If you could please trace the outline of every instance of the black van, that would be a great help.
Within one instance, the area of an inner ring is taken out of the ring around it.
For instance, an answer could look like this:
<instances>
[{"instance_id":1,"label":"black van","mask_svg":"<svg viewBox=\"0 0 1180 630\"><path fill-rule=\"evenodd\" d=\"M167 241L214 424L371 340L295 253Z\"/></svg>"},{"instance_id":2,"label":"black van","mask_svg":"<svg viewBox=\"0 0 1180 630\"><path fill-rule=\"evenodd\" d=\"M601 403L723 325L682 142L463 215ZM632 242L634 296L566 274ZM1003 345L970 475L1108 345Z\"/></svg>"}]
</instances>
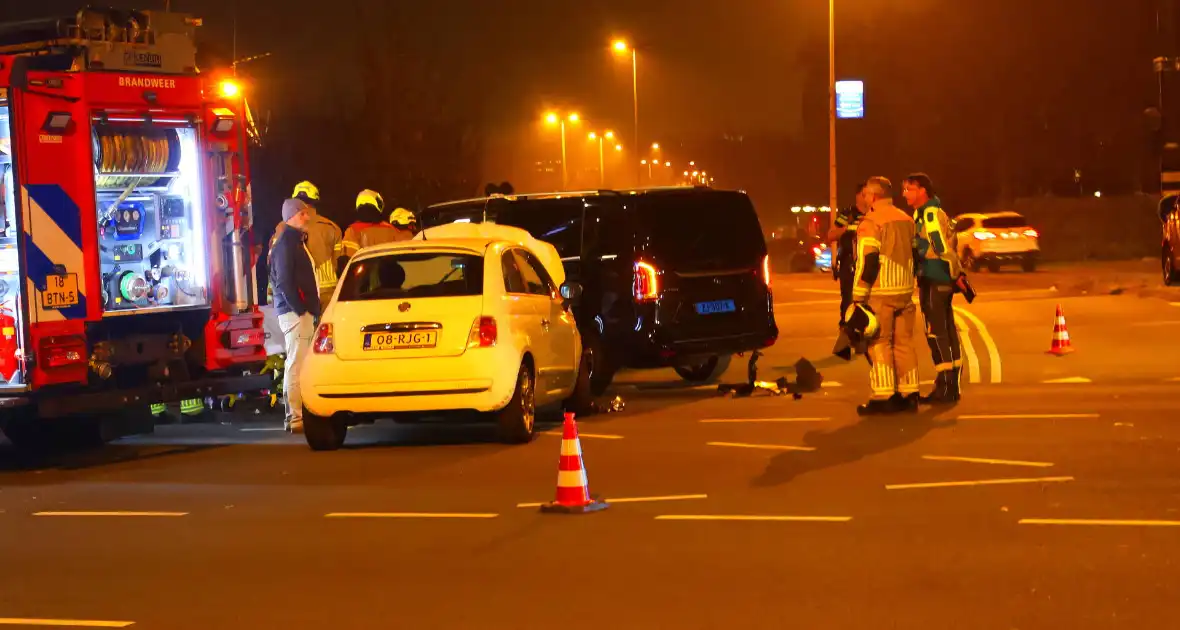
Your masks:
<instances>
[{"instance_id":1,"label":"black van","mask_svg":"<svg viewBox=\"0 0 1180 630\"><path fill-rule=\"evenodd\" d=\"M744 192L679 187L622 191L604 191L497 196L431 205L419 217L423 229L453 222L489 222L523 228L539 239L553 244L562 258L568 280L582 284L583 292L574 309L591 365L593 393L602 394L619 368L673 368L685 381L703 383L713 381L724 372L734 354L772 346L778 337L770 285L770 264L762 230L752 203Z\"/></svg>"}]
</instances>

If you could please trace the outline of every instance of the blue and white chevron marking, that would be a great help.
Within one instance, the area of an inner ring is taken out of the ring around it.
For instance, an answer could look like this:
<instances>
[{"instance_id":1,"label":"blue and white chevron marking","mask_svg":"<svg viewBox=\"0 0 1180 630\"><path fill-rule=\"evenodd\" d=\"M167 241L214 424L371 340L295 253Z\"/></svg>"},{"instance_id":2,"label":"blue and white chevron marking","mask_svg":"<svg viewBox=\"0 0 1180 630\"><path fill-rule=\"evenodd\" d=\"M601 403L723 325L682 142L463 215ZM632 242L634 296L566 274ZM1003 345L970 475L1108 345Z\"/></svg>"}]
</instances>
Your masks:
<instances>
[{"instance_id":1,"label":"blue and white chevron marking","mask_svg":"<svg viewBox=\"0 0 1180 630\"><path fill-rule=\"evenodd\" d=\"M30 310L33 322L50 322L85 318L87 309L87 274L84 269L82 239L82 218L80 208L58 184L30 184L21 187L22 206L24 210L25 254L28 275L27 281ZM78 304L64 309L44 309L41 292L46 289L46 277L54 274L57 265L64 267L67 273L77 274L79 294Z\"/></svg>"}]
</instances>

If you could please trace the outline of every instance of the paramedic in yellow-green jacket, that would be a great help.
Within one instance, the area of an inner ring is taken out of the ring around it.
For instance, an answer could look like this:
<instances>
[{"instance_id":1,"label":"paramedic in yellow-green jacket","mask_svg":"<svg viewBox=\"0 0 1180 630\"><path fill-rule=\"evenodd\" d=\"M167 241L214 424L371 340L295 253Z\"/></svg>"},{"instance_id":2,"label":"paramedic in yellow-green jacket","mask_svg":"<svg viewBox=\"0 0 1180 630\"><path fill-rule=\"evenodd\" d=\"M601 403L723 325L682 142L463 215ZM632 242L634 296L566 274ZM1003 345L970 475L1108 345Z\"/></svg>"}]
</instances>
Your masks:
<instances>
[{"instance_id":1,"label":"paramedic in yellow-green jacket","mask_svg":"<svg viewBox=\"0 0 1180 630\"><path fill-rule=\"evenodd\" d=\"M942 208L930 178L926 174L916 173L906 178L903 185L903 195L914 212L917 235L915 240L920 304L926 324L926 334L936 371L934 388L930 394L921 398L923 404L954 404L960 400L960 378L962 367L961 347L953 310L954 283L962 271L948 217Z\"/></svg>"}]
</instances>

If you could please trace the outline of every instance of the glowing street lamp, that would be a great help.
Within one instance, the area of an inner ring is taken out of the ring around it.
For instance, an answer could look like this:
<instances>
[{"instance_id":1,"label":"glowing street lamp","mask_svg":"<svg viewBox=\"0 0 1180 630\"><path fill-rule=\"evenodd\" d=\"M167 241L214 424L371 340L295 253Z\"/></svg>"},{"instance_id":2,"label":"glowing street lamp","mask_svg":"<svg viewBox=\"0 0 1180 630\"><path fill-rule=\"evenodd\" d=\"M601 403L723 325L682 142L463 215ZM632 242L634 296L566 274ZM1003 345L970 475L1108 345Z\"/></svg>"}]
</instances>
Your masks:
<instances>
[{"instance_id":1,"label":"glowing street lamp","mask_svg":"<svg viewBox=\"0 0 1180 630\"><path fill-rule=\"evenodd\" d=\"M575 124L579 122L581 117L576 113L571 113L563 118L556 113L550 112L545 117L545 121L551 125L559 125L561 134L561 154L562 176L562 189L568 188L568 173L566 161L567 157L566 146L566 121Z\"/></svg>"},{"instance_id":2,"label":"glowing street lamp","mask_svg":"<svg viewBox=\"0 0 1180 630\"><path fill-rule=\"evenodd\" d=\"M591 132L587 135L590 141L597 141L598 145L600 178L600 187L605 188L605 174L604 143L605 140L613 140L615 136L614 131L608 130L603 133Z\"/></svg>"},{"instance_id":3,"label":"glowing street lamp","mask_svg":"<svg viewBox=\"0 0 1180 630\"><path fill-rule=\"evenodd\" d=\"M637 51L635 47L629 45L624 39L616 39L612 44L612 48L615 54L621 56L625 55L630 52L632 64L633 92L634 125L633 129L635 146L639 148L639 117L638 94Z\"/></svg>"}]
</instances>

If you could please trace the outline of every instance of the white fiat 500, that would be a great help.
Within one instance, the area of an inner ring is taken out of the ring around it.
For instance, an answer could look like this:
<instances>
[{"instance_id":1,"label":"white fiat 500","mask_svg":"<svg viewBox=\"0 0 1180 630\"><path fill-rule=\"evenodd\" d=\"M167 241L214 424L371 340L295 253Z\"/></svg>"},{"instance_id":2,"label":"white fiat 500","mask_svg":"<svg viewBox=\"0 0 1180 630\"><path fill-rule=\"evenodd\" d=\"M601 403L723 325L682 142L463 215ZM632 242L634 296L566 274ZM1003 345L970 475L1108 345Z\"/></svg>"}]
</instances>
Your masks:
<instances>
[{"instance_id":1,"label":"white fiat 500","mask_svg":"<svg viewBox=\"0 0 1180 630\"><path fill-rule=\"evenodd\" d=\"M557 285L536 252L519 239L507 240L490 235L397 242L362 250L349 263L316 332L301 375L305 435L312 450L333 450L343 445L348 426L379 419L414 420L425 416L464 419L483 416L496 422L500 439L515 444L534 438L536 408L564 402L572 409L589 403L589 376L583 373L581 341L570 306L580 297L581 287L574 283Z\"/></svg>"}]
</instances>

